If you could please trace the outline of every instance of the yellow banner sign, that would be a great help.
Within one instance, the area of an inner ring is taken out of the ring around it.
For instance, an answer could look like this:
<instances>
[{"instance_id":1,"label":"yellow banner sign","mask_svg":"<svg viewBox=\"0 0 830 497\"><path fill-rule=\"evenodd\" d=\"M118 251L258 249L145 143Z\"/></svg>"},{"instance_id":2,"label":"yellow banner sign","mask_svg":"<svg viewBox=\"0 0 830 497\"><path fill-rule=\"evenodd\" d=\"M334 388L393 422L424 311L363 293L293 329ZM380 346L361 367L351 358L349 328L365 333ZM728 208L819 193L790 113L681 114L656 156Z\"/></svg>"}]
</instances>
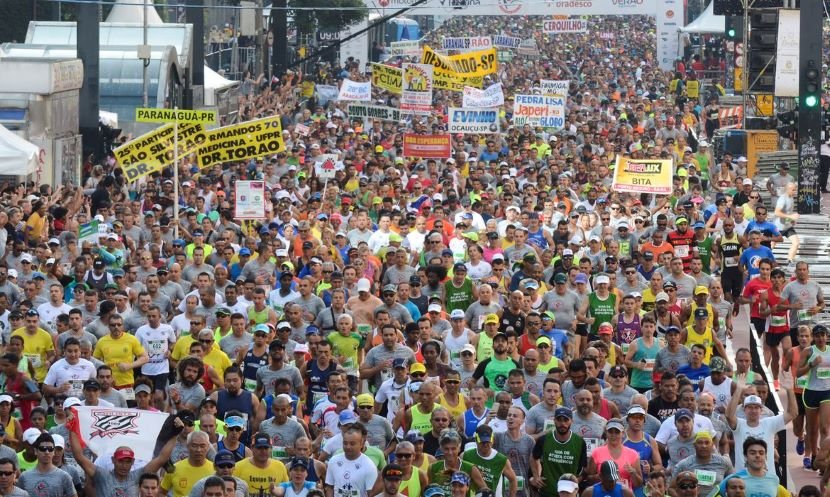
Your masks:
<instances>
[{"instance_id":1,"label":"yellow banner sign","mask_svg":"<svg viewBox=\"0 0 830 497\"><path fill-rule=\"evenodd\" d=\"M664 195L672 194L673 160L633 159L618 155L614 172L613 189L618 192L645 193Z\"/></svg>"},{"instance_id":2,"label":"yellow banner sign","mask_svg":"<svg viewBox=\"0 0 830 497\"><path fill-rule=\"evenodd\" d=\"M155 123L168 123L176 121L180 123L188 123L215 124L217 121L217 112L208 110L163 109L159 108L136 108L136 122Z\"/></svg>"},{"instance_id":3,"label":"yellow banner sign","mask_svg":"<svg viewBox=\"0 0 830 497\"><path fill-rule=\"evenodd\" d=\"M280 116L273 116L257 120L245 122L208 131L205 143L196 150L198 167L203 168L226 162L247 160L253 158L276 154L285 151L285 146L282 136Z\"/></svg>"},{"instance_id":4,"label":"yellow banner sign","mask_svg":"<svg viewBox=\"0 0 830 497\"><path fill-rule=\"evenodd\" d=\"M479 76L467 76L454 73L445 72L436 68L433 77L433 89L460 92L464 92L464 86L479 88L483 87L483 78Z\"/></svg>"},{"instance_id":5,"label":"yellow banner sign","mask_svg":"<svg viewBox=\"0 0 830 497\"><path fill-rule=\"evenodd\" d=\"M496 48L467 52L449 56L444 56L434 51L428 46L424 46L423 50L422 59L423 63L433 65L436 69L436 74L440 71L466 76L483 76L496 73L498 68L498 60Z\"/></svg>"},{"instance_id":6,"label":"yellow banner sign","mask_svg":"<svg viewBox=\"0 0 830 497\"><path fill-rule=\"evenodd\" d=\"M132 182L174 164L174 123L169 123L139 137L117 148L113 152L128 181ZM205 142L205 134L202 124L185 124L178 125L178 135L179 157L183 157L195 150L197 146Z\"/></svg>"},{"instance_id":7,"label":"yellow banner sign","mask_svg":"<svg viewBox=\"0 0 830 497\"><path fill-rule=\"evenodd\" d=\"M396 67L375 63L371 63L372 71L372 85L395 94L402 94L402 69Z\"/></svg>"}]
</instances>

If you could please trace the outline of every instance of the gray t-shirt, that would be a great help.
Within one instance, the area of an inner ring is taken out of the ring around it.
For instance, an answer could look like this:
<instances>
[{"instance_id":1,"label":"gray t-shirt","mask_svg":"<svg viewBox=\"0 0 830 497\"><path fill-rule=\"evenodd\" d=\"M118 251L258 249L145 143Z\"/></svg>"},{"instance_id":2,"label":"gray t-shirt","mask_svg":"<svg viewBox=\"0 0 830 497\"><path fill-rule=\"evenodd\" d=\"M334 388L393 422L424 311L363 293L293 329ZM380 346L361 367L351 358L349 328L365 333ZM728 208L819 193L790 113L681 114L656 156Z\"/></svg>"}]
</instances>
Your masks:
<instances>
[{"instance_id":1,"label":"gray t-shirt","mask_svg":"<svg viewBox=\"0 0 830 497\"><path fill-rule=\"evenodd\" d=\"M672 473L672 477L676 478L679 473L690 470L697 472L701 472L706 471L715 473L713 484L705 484L699 481L699 491L699 495L708 495L713 489L717 485L723 480L724 476L734 473L734 468L731 462L727 457L714 453L711 456L709 462L700 462L694 452L692 455L678 462L673 466ZM708 477L712 475L703 473ZM698 476L698 480L702 477Z\"/></svg>"},{"instance_id":2,"label":"gray t-shirt","mask_svg":"<svg viewBox=\"0 0 830 497\"><path fill-rule=\"evenodd\" d=\"M168 387L168 397L170 389L176 389L178 392L181 399L181 406L189 405L198 408L206 396L205 388L200 384L198 382L189 387L180 382L178 382Z\"/></svg>"},{"instance_id":3,"label":"gray t-shirt","mask_svg":"<svg viewBox=\"0 0 830 497\"><path fill-rule=\"evenodd\" d=\"M381 309L386 310L389 314L393 321L396 321L403 325L414 322L414 320L411 314L408 309L399 303L396 302L392 307L388 306L384 304L378 307L376 311Z\"/></svg>"},{"instance_id":4,"label":"gray t-shirt","mask_svg":"<svg viewBox=\"0 0 830 497\"><path fill-rule=\"evenodd\" d=\"M235 477L236 485L235 497L245 497L249 495L248 487L247 483L239 478ZM190 492L189 497L202 497L204 490L204 485L206 481L209 477L205 477L197 481L194 485Z\"/></svg>"},{"instance_id":5,"label":"gray t-shirt","mask_svg":"<svg viewBox=\"0 0 830 497\"><path fill-rule=\"evenodd\" d=\"M398 268L397 266L390 266L385 272L381 282L383 285L390 284L398 285L402 283L408 283L410 278L415 272L415 268L407 265L402 268Z\"/></svg>"},{"instance_id":6,"label":"gray t-shirt","mask_svg":"<svg viewBox=\"0 0 830 497\"><path fill-rule=\"evenodd\" d=\"M530 459L535 442L535 440L527 434L522 432L518 440L514 440L505 432L494 433L494 443L493 448L500 453L508 456L511 465L517 476L523 478L525 483L522 489L517 492L516 497L527 497L528 494L526 489L531 475L529 465Z\"/></svg>"},{"instance_id":7,"label":"gray t-shirt","mask_svg":"<svg viewBox=\"0 0 830 497\"><path fill-rule=\"evenodd\" d=\"M271 440L272 447L293 447L296 440L300 437L305 436L305 432L301 424L294 419L288 418L284 424L280 425L275 424L275 418L272 417L262 421L259 427L259 431L267 434Z\"/></svg>"},{"instance_id":8,"label":"gray t-shirt","mask_svg":"<svg viewBox=\"0 0 830 497\"><path fill-rule=\"evenodd\" d=\"M525 379L525 389L529 392L541 398L542 394L544 381L547 377L546 373L538 369L536 370L535 374L531 375L523 367L522 371Z\"/></svg>"},{"instance_id":9,"label":"gray t-shirt","mask_svg":"<svg viewBox=\"0 0 830 497\"><path fill-rule=\"evenodd\" d=\"M651 437L656 437L661 425L660 420L656 417L652 415L647 413L645 422L644 427L644 432L648 433Z\"/></svg>"},{"instance_id":10,"label":"gray t-shirt","mask_svg":"<svg viewBox=\"0 0 830 497\"><path fill-rule=\"evenodd\" d=\"M549 409L543 401L531 407L527 414L525 421L525 425L528 432L539 433L545 430L545 424L547 420L551 420L549 424L549 428L553 428L552 419L553 420L556 407Z\"/></svg>"},{"instance_id":11,"label":"gray t-shirt","mask_svg":"<svg viewBox=\"0 0 830 497\"><path fill-rule=\"evenodd\" d=\"M694 289L698 282L692 277L684 273L681 276L677 277L670 273L665 276L665 281L669 281L675 283L677 287L677 299L690 299L693 297Z\"/></svg>"},{"instance_id":12,"label":"gray t-shirt","mask_svg":"<svg viewBox=\"0 0 830 497\"><path fill-rule=\"evenodd\" d=\"M680 345L677 353L670 351L668 347L664 347L658 351L654 367L656 371L661 372L669 371L676 373L679 369L681 367L689 364L690 351L685 345Z\"/></svg>"},{"instance_id":13,"label":"gray t-shirt","mask_svg":"<svg viewBox=\"0 0 830 497\"><path fill-rule=\"evenodd\" d=\"M694 437L691 437L687 440L681 440L678 435L669 440L666 446L670 461L669 462L668 467L673 469L673 466L689 456L695 456L694 441Z\"/></svg>"},{"instance_id":14,"label":"gray t-shirt","mask_svg":"<svg viewBox=\"0 0 830 497\"><path fill-rule=\"evenodd\" d=\"M44 473L35 468L23 472L17 482L17 486L28 492L30 494L39 497L68 497L75 496L76 493L71 476L66 472L58 468L54 467ZM98 495L115 495L110 493L98 493Z\"/></svg>"},{"instance_id":15,"label":"gray t-shirt","mask_svg":"<svg viewBox=\"0 0 830 497\"><path fill-rule=\"evenodd\" d=\"M784 288L781 294L781 299L789 301L791 304L796 303L801 303L801 309L790 309L790 326L795 328L800 321L809 321L814 318L807 313L808 309L817 305L817 300L819 296L823 299L823 293L818 284L813 280L808 280L805 284L796 280L788 283Z\"/></svg>"},{"instance_id":16,"label":"gray t-shirt","mask_svg":"<svg viewBox=\"0 0 830 497\"><path fill-rule=\"evenodd\" d=\"M489 314L493 313L497 313L503 308L496 302L492 302L486 306L475 300L468 308L465 313L465 319L468 326L472 331L480 332L483 328L484 317Z\"/></svg>"},{"instance_id":17,"label":"gray t-shirt","mask_svg":"<svg viewBox=\"0 0 830 497\"><path fill-rule=\"evenodd\" d=\"M305 298L301 297L303 296L298 297L291 302L298 305L303 309L304 313L309 312L312 316L316 316L326 308L325 304L321 298L312 294Z\"/></svg>"},{"instance_id":18,"label":"gray t-shirt","mask_svg":"<svg viewBox=\"0 0 830 497\"><path fill-rule=\"evenodd\" d=\"M353 314L349 311L344 309L341 313L337 311L332 307L327 307L318 313L314 322L319 329L326 333L336 330L336 321L341 315L345 314L353 317Z\"/></svg>"},{"instance_id":19,"label":"gray t-shirt","mask_svg":"<svg viewBox=\"0 0 830 497\"><path fill-rule=\"evenodd\" d=\"M107 393L101 391L99 398L106 401L110 403L115 407L122 408L128 408L127 403L125 398L123 394L119 391L111 387Z\"/></svg>"},{"instance_id":20,"label":"gray t-shirt","mask_svg":"<svg viewBox=\"0 0 830 497\"><path fill-rule=\"evenodd\" d=\"M5 445L0 445L0 459L4 458L8 458L13 461L17 461L17 453L11 448Z\"/></svg>"},{"instance_id":21,"label":"gray t-shirt","mask_svg":"<svg viewBox=\"0 0 830 497\"><path fill-rule=\"evenodd\" d=\"M367 440L368 444L383 450L391 443L395 436L390 422L384 417L377 414L374 414L368 422L361 422L368 429L368 436Z\"/></svg>"},{"instance_id":22,"label":"gray t-shirt","mask_svg":"<svg viewBox=\"0 0 830 497\"><path fill-rule=\"evenodd\" d=\"M388 360L392 360L398 358L402 358L407 359L410 363L415 361L415 356L411 349L400 343L396 343L394 349L390 350L382 344L376 346L369 350L364 359L363 364L368 367L375 367L383 363ZM390 367L388 370L382 371L371 380L375 385L379 387L385 379L393 377L393 372Z\"/></svg>"},{"instance_id":23,"label":"gray t-shirt","mask_svg":"<svg viewBox=\"0 0 830 497\"><path fill-rule=\"evenodd\" d=\"M630 406L631 398L639 392L627 384L622 392L617 393L613 391L611 387L603 389L602 393L602 397L609 401L613 402L618 408L620 413L624 415L626 414Z\"/></svg>"},{"instance_id":24,"label":"gray t-shirt","mask_svg":"<svg viewBox=\"0 0 830 497\"><path fill-rule=\"evenodd\" d=\"M572 323L578 313L580 302L579 296L574 292L567 289L563 295L559 295L554 289L545 293L542 300L546 310L553 312L555 317L555 328L572 331Z\"/></svg>"},{"instance_id":25,"label":"gray t-shirt","mask_svg":"<svg viewBox=\"0 0 830 497\"><path fill-rule=\"evenodd\" d=\"M592 411L587 418L582 418L579 414L575 412L571 426L571 432L580 435L590 447L593 440L600 441L604 433L606 419L597 414Z\"/></svg>"},{"instance_id":26,"label":"gray t-shirt","mask_svg":"<svg viewBox=\"0 0 830 497\"><path fill-rule=\"evenodd\" d=\"M253 336L245 331L241 337L237 337L232 332L219 340L219 348L232 359L236 358L239 350L243 349L247 350L249 346L253 341Z\"/></svg>"},{"instance_id":27,"label":"gray t-shirt","mask_svg":"<svg viewBox=\"0 0 830 497\"><path fill-rule=\"evenodd\" d=\"M257 384L263 386L264 390L264 395L275 394L275 383L278 378L287 378L290 380L292 387L291 393L295 395L303 388L303 381L300 372L295 366L284 364L279 370L272 370L270 365L263 366L258 369L256 373Z\"/></svg>"},{"instance_id":28,"label":"gray t-shirt","mask_svg":"<svg viewBox=\"0 0 830 497\"><path fill-rule=\"evenodd\" d=\"M69 331L66 331L59 334L57 338L58 345L60 350L63 350L65 344L68 339L75 336ZM83 331L80 340L86 339L91 343L93 351L97 343L98 339L95 335L86 331Z\"/></svg>"}]
</instances>

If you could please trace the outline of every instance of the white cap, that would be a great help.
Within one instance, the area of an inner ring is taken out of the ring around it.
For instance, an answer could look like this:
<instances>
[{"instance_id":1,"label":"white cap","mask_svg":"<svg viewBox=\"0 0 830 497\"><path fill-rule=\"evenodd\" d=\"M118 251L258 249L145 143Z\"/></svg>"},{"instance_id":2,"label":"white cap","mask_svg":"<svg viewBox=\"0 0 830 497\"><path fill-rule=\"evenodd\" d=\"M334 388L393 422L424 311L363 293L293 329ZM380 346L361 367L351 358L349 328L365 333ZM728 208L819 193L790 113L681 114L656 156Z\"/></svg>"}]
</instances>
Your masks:
<instances>
[{"instance_id":1,"label":"white cap","mask_svg":"<svg viewBox=\"0 0 830 497\"><path fill-rule=\"evenodd\" d=\"M18 277L18 273L16 269L8 269L8 277L12 278L16 278Z\"/></svg>"},{"instance_id":2,"label":"white cap","mask_svg":"<svg viewBox=\"0 0 830 497\"><path fill-rule=\"evenodd\" d=\"M748 160L745 156L740 156L737 160L736 162L740 163L744 163L749 161Z\"/></svg>"},{"instance_id":3,"label":"white cap","mask_svg":"<svg viewBox=\"0 0 830 497\"><path fill-rule=\"evenodd\" d=\"M92 219L99 221L99 222L103 222L105 221L103 216L99 214L99 215L94 216L94 218Z\"/></svg>"},{"instance_id":4,"label":"white cap","mask_svg":"<svg viewBox=\"0 0 830 497\"><path fill-rule=\"evenodd\" d=\"M510 205L504 210L508 211L513 210L517 212L521 212L522 211L518 207L514 205Z\"/></svg>"},{"instance_id":5,"label":"white cap","mask_svg":"<svg viewBox=\"0 0 830 497\"><path fill-rule=\"evenodd\" d=\"M428 307L428 312L436 312L440 313L442 311L442 307L438 304L430 304Z\"/></svg>"},{"instance_id":6,"label":"white cap","mask_svg":"<svg viewBox=\"0 0 830 497\"><path fill-rule=\"evenodd\" d=\"M49 238L48 244L55 244L60 245L60 241L56 238L51 238L50 240Z\"/></svg>"},{"instance_id":7,"label":"white cap","mask_svg":"<svg viewBox=\"0 0 830 497\"><path fill-rule=\"evenodd\" d=\"M573 256L574 254L572 250L570 249L564 249L562 253L563 257L566 256Z\"/></svg>"},{"instance_id":8,"label":"white cap","mask_svg":"<svg viewBox=\"0 0 830 497\"><path fill-rule=\"evenodd\" d=\"M491 260L492 261L498 260L502 260L503 261L505 259L503 254L501 253L496 253L492 255Z\"/></svg>"},{"instance_id":9,"label":"white cap","mask_svg":"<svg viewBox=\"0 0 830 497\"><path fill-rule=\"evenodd\" d=\"M557 492L563 492L572 493L578 490L578 483L572 481L567 479L560 479L557 483Z\"/></svg>"},{"instance_id":10,"label":"white cap","mask_svg":"<svg viewBox=\"0 0 830 497\"><path fill-rule=\"evenodd\" d=\"M667 293L660 291L655 297L655 302L662 301L669 302L670 300Z\"/></svg>"},{"instance_id":11,"label":"white cap","mask_svg":"<svg viewBox=\"0 0 830 497\"><path fill-rule=\"evenodd\" d=\"M0 403L6 402L13 403L13 399L10 395L4 394L2 395L0 395Z\"/></svg>"},{"instance_id":12,"label":"white cap","mask_svg":"<svg viewBox=\"0 0 830 497\"><path fill-rule=\"evenodd\" d=\"M32 262L33 258L31 254L27 253L23 253L20 258L22 262L23 261Z\"/></svg>"},{"instance_id":13,"label":"white cap","mask_svg":"<svg viewBox=\"0 0 830 497\"><path fill-rule=\"evenodd\" d=\"M309 349L307 344L297 344L294 349L294 353L308 353Z\"/></svg>"},{"instance_id":14,"label":"white cap","mask_svg":"<svg viewBox=\"0 0 830 497\"><path fill-rule=\"evenodd\" d=\"M107 235L107 240L113 240L117 241L119 239L117 234L111 233Z\"/></svg>"},{"instance_id":15,"label":"white cap","mask_svg":"<svg viewBox=\"0 0 830 497\"><path fill-rule=\"evenodd\" d=\"M371 288L371 283L368 279L364 278L362 278L358 280L357 284L357 288L358 292L369 292Z\"/></svg>"},{"instance_id":16,"label":"white cap","mask_svg":"<svg viewBox=\"0 0 830 497\"><path fill-rule=\"evenodd\" d=\"M753 183L751 179L749 178L745 178L742 183L744 185L753 185Z\"/></svg>"},{"instance_id":17,"label":"white cap","mask_svg":"<svg viewBox=\"0 0 830 497\"><path fill-rule=\"evenodd\" d=\"M275 256L278 257L288 257L288 250L286 249L277 249L275 252Z\"/></svg>"},{"instance_id":18,"label":"white cap","mask_svg":"<svg viewBox=\"0 0 830 497\"><path fill-rule=\"evenodd\" d=\"M23 432L22 437L23 440L30 445L34 443L42 433L40 429L32 427L28 429Z\"/></svg>"},{"instance_id":19,"label":"white cap","mask_svg":"<svg viewBox=\"0 0 830 497\"><path fill-rule=\"evenodd\" d=\"M462 347L461 352L469 351L470 352L474 355L476 354L476 347L469 343L467 344L466 344Z\"/></svg>"},{"instance_id":20,"label":"white cap","mask_svg":"<svg viewBox=\"0 0 830 497\"><path fill-rule=\"evenodd\" d=\"M456 309L452 311L450 315L451 319L464 319L465 315L464 311L460 309Z\"/></svg>"},{"instance_id":21,"label":"white cap","mask_svg":"<svg viewBox=\"0 0 830 497\"><path fill-rule=\"evenodd\" d=\"M81 400L75 397L69 397L64 400L63 404L63 408L65 409L78 405L82 405L82 404Z\"/></svg>"},{"instance_id":22,"label":"white cap","mask_svg":"<svg viewBox=\"0 0 830 497\"><path fill-rule=\"evenodd\" d=\"M744 399L743 404L744 407L751 405L759 405L763 406L763 403L760 397L756 395L749 395Z\"/></svg>"},{"instance_id":23,"label":"white cap","mask_svg":"<svg viewBox=\"0 0 830 497\"><path fill-rule=\"evenodd\" d=\"M65 449L65 441L64 437L58 434L52 434L52 437L55 447L58 447L62 449Z\"/></svg>"},{"instance_id":24,"label":"white cap","mask_svg":"<svg viewBox=\"0 0 830 497\"><path fill-rule=\"evenodd\" d=\"M601 241L601 239L599 235L598 235L595 234L590 236L589 241Z\"/></svg>"},{"instance_id":25,"label":"white cap","mask_svg":"<svg viewBox=\"0 0 830 497\"><path fill-rule=\"evenodd\" d=\"M450 158L446 160L446 163L449 164L455 164L455 159L451 158Z\"/></svg>"},{"instance_id":26,"label":"white cap","mask_svg":"<svg viewBox=\"0 0 830 497\"><path fill-rule=\"evenodd\" d=\"M55 259L53 258L48 258L46 262L46 265L54 264L55 263Z\"/></svg>"},{"instance_id":27,"label":"white cap","mask_svg":"<svg viewBox=\"0 0 830 497\"><path fill-rule=\"evenodd\" d=\"M597 285L602 284L610 284L610 279L607 275L603 274L601 274L595 278L595 282Z\"/></svg>"}]
</instances>

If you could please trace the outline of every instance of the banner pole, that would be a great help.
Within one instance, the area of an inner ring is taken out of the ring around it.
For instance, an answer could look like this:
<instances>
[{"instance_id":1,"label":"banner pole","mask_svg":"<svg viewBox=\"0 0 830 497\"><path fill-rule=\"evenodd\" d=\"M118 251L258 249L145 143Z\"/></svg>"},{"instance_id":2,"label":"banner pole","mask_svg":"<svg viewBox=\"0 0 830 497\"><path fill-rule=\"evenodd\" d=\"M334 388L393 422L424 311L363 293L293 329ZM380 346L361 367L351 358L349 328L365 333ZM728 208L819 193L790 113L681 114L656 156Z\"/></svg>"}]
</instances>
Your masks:
<instances>
[{"instance_id":1,"label":"banner pole","mask_svg":"<svg viewBox=\"0 0 830 497\"><path fill-rule=\"evenodd\" d=\"M177 222L174 226L174 234L175 238L179 239L179 182L178 159L178 113L175 113L174 126L174 202L174 218ZM177 110L176 106L173 110Z\"/></svg>"}]
</instances>

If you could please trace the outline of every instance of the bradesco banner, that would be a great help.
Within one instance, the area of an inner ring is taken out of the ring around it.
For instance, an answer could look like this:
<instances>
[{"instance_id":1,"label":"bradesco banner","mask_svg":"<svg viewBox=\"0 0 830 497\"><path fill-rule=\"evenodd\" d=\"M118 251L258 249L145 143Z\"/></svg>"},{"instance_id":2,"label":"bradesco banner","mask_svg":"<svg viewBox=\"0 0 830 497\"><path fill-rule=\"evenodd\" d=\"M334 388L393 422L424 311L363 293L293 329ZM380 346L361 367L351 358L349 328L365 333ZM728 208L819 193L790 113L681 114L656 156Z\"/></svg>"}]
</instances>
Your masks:
<instances>
[{"instance_id":1,"label":"bradesco banner","mask_svg":"<svg viewBox=\"0 0 830 497\"><path fill-rule=\"evenodd\" d=\"M452 134L458 133L465 134L476 134L497 133L500 131L499 120L499 113L498 109L478 109L448 108L448 132Z\"/></svg>"},{"instance_id":2,"label":"bradesco banner","mask_svg":"<svg viewBox=\"0 0 830 497\"><path fill-rule=\"evenodd\" d=\"M470 0L428 0L417 7L417 15L452 16L540 16L563 15L579 16L588 15L654 15L658 8L659 0L569 0L529 1L516 0L506 1ZM365 5L371 11L381 12L384 8L388 12L412 7L412 0L366 0Z\"/></svg>"},{"instance_id":3,"label":"bradesco banner","mask_svg":"<svg viewBox=\"0 0 830 497\"><path fill-rule=\"evenodd\" d=\"M463 76L483 76L496 73L498 69L498 65L497 54L495 48L488 49L447 56L440 55L428 46L424 46L422 57L422 62L426 64L431 64L436 68L436 72L452 73Z\"/></svg>"},{"instance_id":4,"label":"bradesco banner","mask_svg":"<svg viewBox=\"0 0 830 497\"><path fill-rule=\"evenodd\" d=\"M446 159L451 156L451 135L447 134L433 135L422 135L405 133L403 136L403 157L422 158Z\"/></svg>"},{"instance_id":5,"label":"bradesco banner","mask_svg":"<svg viewBox=\"0 0 830 497\"><path fill-rule=\"evenodd\" d=\"M561 96L565 97L568 95L570 80L552 80L540 79L540 88L543 95Z\"/></svg>"},{"instance_id":6,"label":"bradesco banner","mask_svg":"<svg viewBox=\"0 0 830 497\"><path fill-rule=\"evenodd\" d=\"M400 104L401 110L406 111L429 113L432 107L433 81L433 74L434 66L427 64L406 63L402 65L403 77L403 89Z\"/></svg>"},{"instance_id":7,"label":"bradesco banner","mask_svg":"<svg viewBox=\"0 0 830 497\"><path fill-rule=\"evenodd\" d=\"M363 104L353 104L348 104L347 111L350 118L359 118L378 119L385 121L399 122L402 118L400 110L396 108Z\"/></svg>"},{"instance_id":8,"label":"bradesco banner","mask_svg":"<svg viewBox=\"0 0 830 497\"><path fill-rule=\"evenodd\" d=\"M442 50L450 50L467 51L488 49L493 46L491 38L488 36L481 36L477 37L444 37L442 40Z\"/></svg>"},{"instance_id":9,"label":"bradesco banner","mask_svg":"<svg viewBox=\"0 0 830 497\"><path fill-rule=\"evenodd\" d=\"M554 128L560 128L564 126L565 118L565 101L563 97L532 95L514 95L514 106L513 121L514 125L521 125L528 124L533 127Z\"/></svg>"},{"instance_id":10,"label":"bradesco banner","mask_svg":"<svg viewBox=\"0 0 830 497\"><path fill-rule=\"evenodd\" d=\"M669 195L673 192L672 185L673 165L671 159L663 160L632 159L617 155L612 188L619 192L644 193Z\"/></svg>"},{"instance_id":11,"label":"bradesco banner","mask_svg":"<svg viewBox=\"0 0 830 497\"><path fill-rule=\"evenodd\" d=\"M403 72L401 68L374 63L371 63L371 70L372 84L376 87L381 88L392 93L401 94L402 86Z\"/></svg>"},{"instance_id":12,"label":"bradesco banner","mask_svg":"<svg viewBox=\"0 0 830 497\"><path fill-rule=\"evenodd\" d=\"M588 21L583 19L547 19L543 21L543 32L547 34L566 33L585 33L588 29Z\"/></svg>"},{"instance_id":13,"label":"bradesco banner","mask_svg":"<svg viewBox=\"0 0 830 497\"><path fill-rule=\"evenodd\" d=\"M113 152L117 161L125 175L129 183L174 164L174 123L168 123L117 148ZM199 124L185 124L178 125L178 136L179 156L183 157L190 153L207 140L203 126Z\"/></svg>"},{"instance_id":14,"label":"bradesco banner","mask_svg":"<svg viewBox=\"0 0 830 497\"><path fill-rule=\"evenodd\" d=\"M241 161L268 155L272 155L285 151L285 147L282 136L281 121L279 115L223 127L206 132L207 139L204 145L197 148L197 163L200 169L219 163L234 161Z\"/></svg>"},{"instance_id":15,"label":"bradesco banner","mask_svg":"<svg viewBox=\"0 0 830 497\"><path fill-rule=\"evenodd\" d=\"M501 48L516 49L519 47L523 39L519 37L512 37L504 35L497 35L492 37L493 46Z\"/></svg>"}]
</instances>

